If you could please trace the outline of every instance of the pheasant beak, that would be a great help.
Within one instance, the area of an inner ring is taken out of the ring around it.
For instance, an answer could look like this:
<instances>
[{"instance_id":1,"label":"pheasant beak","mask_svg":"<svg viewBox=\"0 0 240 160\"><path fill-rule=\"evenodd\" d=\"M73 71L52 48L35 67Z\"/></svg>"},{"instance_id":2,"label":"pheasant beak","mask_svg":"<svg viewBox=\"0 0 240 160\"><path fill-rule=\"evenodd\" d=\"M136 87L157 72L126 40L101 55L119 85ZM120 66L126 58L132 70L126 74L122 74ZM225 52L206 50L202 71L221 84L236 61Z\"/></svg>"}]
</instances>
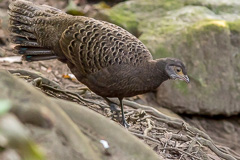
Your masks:
<instances>
[{"instance_id":1,"label":"pheasant beak","mask_svg":"<svg viewBox=\"0 0 240 160\"><path fill-rule=\"evenodd\" d=\"M177 75L176 79L178 79L186 82L187 83L191 82L190 81L187 75L183 74L182 70L179 74L178 72Z\"/></svg>"},{"instance_id":2,"label":"pheasant beak","mask_svg":"<svg viewBox=\"0 0 240 160\"><path fill-rule=\"evenodd\" d=\"M181 78L178 79L183 80L187 83L190 83L190 81L187 75L182 76Z\"/></svg>"}]
</instances>

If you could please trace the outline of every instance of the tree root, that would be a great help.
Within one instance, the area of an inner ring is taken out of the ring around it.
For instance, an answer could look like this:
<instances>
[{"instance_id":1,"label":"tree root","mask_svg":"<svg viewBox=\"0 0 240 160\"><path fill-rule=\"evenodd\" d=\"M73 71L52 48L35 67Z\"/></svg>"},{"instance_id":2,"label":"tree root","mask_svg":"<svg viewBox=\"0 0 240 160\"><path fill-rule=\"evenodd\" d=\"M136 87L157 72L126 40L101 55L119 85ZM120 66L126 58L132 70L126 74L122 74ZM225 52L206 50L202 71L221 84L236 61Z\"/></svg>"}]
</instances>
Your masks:
<instances>
[{"instance_id":1,"label":"tree root","mask_svg":"<svg viewBox=\"0 0 240 160\"><path fill-rule=\"evenodd\" d=\"M228 160L236 160L236 158L235 158L229 154L227 153L225 153L218 149L217 146L216 146L210 141L203 138L199 138L199 140L198 140L201 144L209 147L214 153L220 157L225 159Z\"/></svg>"}]
</instances>

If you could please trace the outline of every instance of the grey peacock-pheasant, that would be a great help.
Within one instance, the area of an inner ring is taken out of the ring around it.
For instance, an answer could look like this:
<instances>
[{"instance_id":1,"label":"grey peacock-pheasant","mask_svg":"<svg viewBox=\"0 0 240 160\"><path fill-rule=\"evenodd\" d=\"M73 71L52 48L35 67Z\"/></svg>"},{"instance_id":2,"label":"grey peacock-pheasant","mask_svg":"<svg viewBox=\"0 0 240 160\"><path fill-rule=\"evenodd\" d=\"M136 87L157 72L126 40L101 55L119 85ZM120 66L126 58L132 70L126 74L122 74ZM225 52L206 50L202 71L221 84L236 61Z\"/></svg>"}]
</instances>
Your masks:
<instances>
[{"instance_id":1,"label":"grey peacock-pheasant","mask_svg":"<svg viewBox=\"0 0 240 160\"><path fill-rule=\"evenodd\" d=\"M15 53L23 55L24 60L31 61L36 61L53 59L57 59L67 64L71 71L79 81L88 86L90 90L107 99L107 97L116 97L119 99L122 113L122 120L124 127L128 126L124 117L122 98L145 93L154 90L163 82L169 79L177 79L189 82L184 64L180 60L173 58L166 58L153 60L151 53L148 50L137 38L122 28L110 23L82 16L72 16L52 7L44 5L36 5L30 2L22 0L13 1L9 6L10 24L9 28L12 34L12 42L18 44L15 48Z\"/></svg>"}]
</instances>

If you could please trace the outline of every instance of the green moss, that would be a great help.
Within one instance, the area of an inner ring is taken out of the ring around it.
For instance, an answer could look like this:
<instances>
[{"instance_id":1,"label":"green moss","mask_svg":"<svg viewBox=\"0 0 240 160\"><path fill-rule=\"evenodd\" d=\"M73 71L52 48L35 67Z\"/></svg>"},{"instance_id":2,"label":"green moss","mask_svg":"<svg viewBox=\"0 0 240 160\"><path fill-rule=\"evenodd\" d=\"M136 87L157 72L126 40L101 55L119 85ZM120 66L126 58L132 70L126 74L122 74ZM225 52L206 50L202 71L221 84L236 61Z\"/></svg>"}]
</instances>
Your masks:
<instances>
[{"instance_id":1,"label":"green moss","mask_svg":"<svg viewBox=\"0 0 240 160\"><path fill-rule=\"evenodd\" d=\"M231 22L227 22L228 25L231 32L235 32L240 33L240 20L238 20Z\"/></svg>"},{"instance_id":2,"label":"green moss","mask_svg":"<svg viewBox=\"0 0 240 160\"><path fill-rule=\"evenodd\" d=\"M174 87L180 91L181 93L186 94L188 93L188 86L185 82L181 81L175 81L174 86Z\"/></svg>"},{"instance_id":3,"label":"green moss","mask_svg":"<svg viewBox=\"0 0 240 160\"><path fill-rule=\"evenodd\" d=\"M136 16L133 12L125 8L124 5L120 5L120 6L115 7L112 9L107 13L111 22L124 28L130 32L135 35L137 34L138 22L138 20ZM121 7L122 6L124 7Z\"/></svg>"},{"instance_id":4,"label":"green moss","mask_svg":"<svg viewBox=\"0 0 240 160\"><path fill-rule=\"evenodd\" d=\"M154 59L160 58L171 57L172 53L165 47L161 45L159 45L159 46L156 50L156 51L153 55Z\"/></svg>"},{"instance_id":5,"label":"green moss","mask_svg":"<svg viewBox=\"0 0 240 160\"><path fill-rule=\"evenodd\" d=\"M113 23L114 23L124 28L135 35L138 35L138 25L141 24L149 30L152 28L156 29L155 22L154 22L152 27L148 20L152 18L157 14L160 16L164 15L166 11L167 11L183 7L184 5L185 4L180 1L182 0L158 0L160 1L152 0L147 1L143 0L134 0L130 1L124 2L118 4L108 11L107 15L109 16L109 20ZM174 29L169 25L166 27L162 27L162 31L160 32L169 32Z\"/></svg>"},{"instance_id":6,"label":"green moss","mask_svg":"<svg viewBox=\"0 0 240 160\"><path fill-rule=\"evenodd\" d=\"M200 77L199 79L198 77L198 82L200 83L201 87L205 87L206 89L207 85L208 84L206 84L204 79Z\"/></svg>"},{"instance_id":7,"label":"green moss","mask_svg":"<svg viewBox=\"0 0 240 160\"><path fill-rule=\"evenodd\" d=\"M212 20L206 19L208 20L205 20L198 22L192 26L191 27L190 29L197 31L204 32L204 33L215 32L221 32L227 28L228 28L228 26L226 22L227 21L221 20Z\"/></svg>"},{"instance_id":8,"label":"green moss","mask_svg":"<svg viewBox=\"0 0 240 160\"><path fill-rule=\"evenodd\" d=\"M167 10L171 10L180 8L184 6L184 1L180 0L161 0L157 2L160 3L163 8Z\"/></svg>"},{"instance_id":9,"label":"green moss","mask_svg":"<svg viewBox=\"0 0 240 160\"><path fill-rule=\"evenodd\" d=\"M146 0L130 0L130 1L119 3L127 5L125 7L131 8L131 10L135 10L137 12L152 12L153 10L160 9L164 12L166 11L173 10L180 8L184 6L184 4L183 0ZM164 13L160 13L158 14L162 14Z\"/></svg>"},{"instance_id":10,"label":"green moss","mask_svg":"<svg viewBox=\"0 0 240 160\"><path fill-rule=\"evenodd\" d=\"M228 13L239 14L240 8L240 3L239 3L235 0L228 0L226 4L226 0L195 0L183 0L185 1L185 5L203 6L204 6L208 8L217 14L226 13Z\"/></svg>"},{"instance_id":11,"label":"green moss","mask_svg":"<svg viewBox=\"0 0 240 160\"><path fill-rule=\"evenodd\" d=\"M11 102L8 100L6 100L0 99L0 107L1 105L0 110L0 116L6 113L10 110L11 106Z\"/></svg>"},{"instance_id":12,"label":"green moss","mask_svg":"<svg viewBox=\"0 0 240 160\"><path fill-rule=\"evenodd\" d=\"M76 16L82 16L85 14L83 12L79 11L75 3L71 0L70 0L68 6L65 8L66 12L66 13Z\"/></svg>"},{"instance_id":13,"label":"green moss","mask_svg":"<svg viewBox=\"0 0 240 160\"><path fill-rule=\"evenodd\" d=\"M239 13L240 6L238 5L233 5L235 4L230 5L224 4L206 4L206 8L207 7L215 13L218 14L228 13L232 14L230 13L235 14L239 14L240 12Z\"/></svg>"},{"instance_id":14,"label":"green moss","mask_svg":"<svg viewBox=\"0 0 240 160\"><path fill-rule=\"evenodd\" d=\"M203 37L203 35L207 35L214 32L221 33L224 31L229 30L229 26L227 22L223 20L212 20L206 19L208 20L203 20L196 23L187 27L185 31L181 34L186 40L188 47L190 47L194 45L194 41L198 41L199 39L199 37Z\"/></svg>"},{"instance_id":15,"label":"green moss","mask_svg":"<svg viewBox=\"0 0 240 160\"><path fill-rule=\"evenodd\" d=\"M155 29L155 33L153 29L152 31L154 35L154 32L156 36L156 34L161 35L168 35L177 31L177 30L181 30L182 26L181 28L181 25L177 25L172 23L173 24L170 23L166 24L162 24L161 26L157 26L159 27Z\"/></svg>"}]
</instances>

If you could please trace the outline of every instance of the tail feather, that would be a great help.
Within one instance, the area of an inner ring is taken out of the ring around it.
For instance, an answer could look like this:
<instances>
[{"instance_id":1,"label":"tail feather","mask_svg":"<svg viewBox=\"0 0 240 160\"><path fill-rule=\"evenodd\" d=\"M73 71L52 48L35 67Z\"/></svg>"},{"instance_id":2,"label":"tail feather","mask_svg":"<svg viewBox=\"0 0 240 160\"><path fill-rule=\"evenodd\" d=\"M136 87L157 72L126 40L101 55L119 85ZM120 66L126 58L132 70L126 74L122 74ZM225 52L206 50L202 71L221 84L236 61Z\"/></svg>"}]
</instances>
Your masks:
<instances>
[{"instance_id":1,"label":"tail feather","mask_svg":"<svg viewBox=\"0 0 240 160\"><path fill-rule=\"evenodd\" d=\"M42 47L37 43L36 39L32 39L28 38L28 39L23 37L15 36L13 37L12 37L11 41L16 44L18 44L18 46L33 47Z\"/></svg>"},{"instance_id":2,"label":"tail feather","mask_svg":"<svg viewBox=\"0 0 240 160\"><path fill-rule=\"evenodd\" d=\"M14 27L10 27L9 30L10 31L12 36L15 37L15 36L24 37L27 39L37 39L36 35L33 33L25 31L19 28Z\"/></svg>"},{"instance_id":3,"label":"tail feather","mask_svg":"<svg viewBox=\"0 0 240 160\"><path fill-rule=\"evenodd\" d=\"M18 23L28 25L32 25L32 23L33 23L31 18L29 17L24 16L26 15L22 15L20 14L15 12L9 11L8 13L10 16L10 25L15 23L18 22Z\"/></svg>"},{"instance_id":4,"label":"tail feather","mask_svg":"<svg viewBox=\"0 0 240 160\"><path fill-rule=\"evenodd\" d=\"M51 17L53 15L58 15L67 14L62 11L53 7L46 5L36 5L31 2L30 2L23 0L16 0L9 5L9 10L10 8L11 12L20 13L18 14L22 15L33 18L33 17L42 16L47 17Z\"/></svg>"},{"instance_id":5,"label":"tail feather","mask_svg":"<svg viewBox=\"0 0 240 160\"><path fill-rule=\"evenodd\" d=\"M48 48L44 47L39 44L38 38L35 32L36 22L39 21L38 17L48 17L60 15L65 14L64 12L55 8L45 5L40 6L24 0L16 0L9 5L9 10L8 12L10 16L9 23L9 29L11 33L12 37L11 39L13 43L17 44L19 45L15 47L15 49L14 53L23 55L23 58L28 61L36 61L43 60L54 59L58 58L53 51Z\"/></svg>"},{"instance_id":6,"label":"tail feather","mask_svg":"<svg viewBox=\"0 0 240 160\"><path fill-rule=\"evenodd\" d=\"M32 33L34 33L34 31L33 27L31 27L22 23L16 22L18 21L13 21L12 25L11 23L10 26L11 24L10 30L17 30L22 31L20 30L26 31Z\"/></svg>"},{"instance_id":7,"label":"tail feather","mask_svg":"<svg viewBox=\"0 0 240 160\"><path fill-rule=\"evenodd\" d=\"M27 61L31 62L32 61L40 61L54 59L56 59L59 58L55 55L40 55L42 56L38 55L34 56L30 55L26 55L28 56L24 55L23 58L24 59Z\"/></svg>"},{"instance_id":8,"label":"tail feather","mask_svg":"<svg viewBox=\"0 0 240 160\"><path fill-rule=\"evenodd\" d=\"M40 55L52 55L53 53L51 50L39 48L31 47L27 46L27 47L20 46L16 46L15 49L14 53L18 54L27 55L33 55L31 56Z\"/></svg>"}]
</instances>

